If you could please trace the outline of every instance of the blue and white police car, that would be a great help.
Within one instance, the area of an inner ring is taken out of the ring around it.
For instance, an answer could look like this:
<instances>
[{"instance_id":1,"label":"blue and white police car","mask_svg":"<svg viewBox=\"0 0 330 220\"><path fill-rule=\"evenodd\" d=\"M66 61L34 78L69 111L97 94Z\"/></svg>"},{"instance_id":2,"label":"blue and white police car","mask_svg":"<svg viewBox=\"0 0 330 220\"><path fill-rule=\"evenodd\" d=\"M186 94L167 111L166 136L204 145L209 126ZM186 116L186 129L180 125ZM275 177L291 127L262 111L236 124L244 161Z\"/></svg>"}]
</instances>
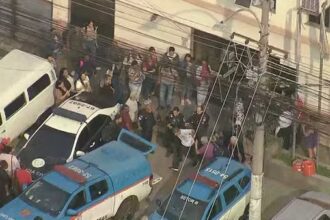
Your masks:
<instances>
[{"instance_id":1,"label":"blue and white police car","mask_svg":"<svg viewBox=\"0 0 330 220\"><path fill-rule=\"evenodd\" d=\"M102 139L102 132L120 110L120 105L109 98L108 100L98 98L97 94L87 93L80 93L67 100L60 106L54 109L52 114L48 118L36 131L29 139L17 156L20 160L29 170L32 174L33 179L37 179L49 171L56 165L72 161L75 158L93 150L105 143Z\"/></svg>"},{"instance_id":2,"label":"blue and white police car","mask_svg":"<svg viewBox=\"0 0 330 220\"><path fill-rule=\"evenodd\" d=\"M36 219L51 220L55 219L68 220L102 220L111 218L115 220L132 219L139 206L139 202L145 198L150 194L152 187L152 180L153 176L151 166L146 155L155 150L156 146L140 137L126 130L122 130L117 141L113 141L87 154L64 165L59 165L55 166L54 170L45 175L30 186L18 197L0 209L0 220L32 220Z\"/></svg>"},{"instance_id":3,"label":"blue and white police car","mask_svg":"<svg viewBox=\"0 0 330 220\"><path fill-rule=\"evenodd\" d=\"M178 185L173 194L172 197L168 197L165 201L160 204L158 210L153 213L149 216L149 220L158 220L162 219L167 220L216 220L229 219L231 220L244 219L247 214L250 194L251 172L249 168L238 162L232 160L229 165L227 172L225 173L226 166L228 165L228 158L219 157L198 173L195 173ZM196 180L194 184L194 179ZM222 185L220 186L222 180Z\"/></svg>"}]
</instances>

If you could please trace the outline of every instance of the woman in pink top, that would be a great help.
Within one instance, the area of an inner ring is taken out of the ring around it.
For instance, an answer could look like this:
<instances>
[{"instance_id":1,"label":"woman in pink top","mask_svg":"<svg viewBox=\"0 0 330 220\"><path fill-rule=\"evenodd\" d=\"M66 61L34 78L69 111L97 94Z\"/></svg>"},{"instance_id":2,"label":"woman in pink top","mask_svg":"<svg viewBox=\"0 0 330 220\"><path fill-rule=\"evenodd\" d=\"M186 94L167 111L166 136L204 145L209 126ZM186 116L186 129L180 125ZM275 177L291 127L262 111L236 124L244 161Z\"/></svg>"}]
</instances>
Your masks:
<instances>
[{"instance_id":1,"label":"woman in pink top","mask_svg":"<svg viewBox=\"0 0 330 220\"><path fill-rule=\"evenodd\" d=\"M208 141L208 137L204 136L201 139L202 147L198 149L198 145L196 140L195 146L196 154L200 156L202 158L205 153L205 155L204 159L206 163L212 161L214 157L214 148L215 148L214 144Z\"/></svg>"}]
</instances>

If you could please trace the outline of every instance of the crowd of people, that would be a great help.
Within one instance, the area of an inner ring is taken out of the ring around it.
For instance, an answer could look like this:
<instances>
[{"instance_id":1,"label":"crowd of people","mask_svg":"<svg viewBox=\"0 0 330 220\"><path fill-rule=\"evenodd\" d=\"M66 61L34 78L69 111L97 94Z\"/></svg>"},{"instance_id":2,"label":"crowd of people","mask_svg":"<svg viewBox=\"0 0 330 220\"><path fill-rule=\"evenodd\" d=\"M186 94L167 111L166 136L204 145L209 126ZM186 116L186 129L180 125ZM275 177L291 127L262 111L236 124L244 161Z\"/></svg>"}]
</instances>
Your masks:
<instances>
[{"instance_id":1,"label":"crowd of people","mask_svg":"<svg viewBox=\"0 0 330 220\"><path fill-rule=\"evenodd\" d=\"M88 26L82 29L85 39L83 44L86 54L77 64L72 76L66 68L60 69L58 81L54 91L55 103L59 106L65 99L78 92L93 92L97 90L109 98L123 105L121 110L110 127L117 133L122 128L139 132L147 140L152 140L154 127L157 123L165 132L163 143L167 150L167 156L173 153L173 160L172 169L177 171L185 149L189 149L191 158L195 167L201 160L201 156L205 153L206 162L220 152L225 152L229 156L229 148L235 146L239 142L239 147L235 154L235 158L243 162L245 161L244 151L241 138L234 139L241 124L237 124L230 132L220 132L222 135L215 134L219 138L209 137L209 116L205 107L207 95L211 83L215 75L205 57L196 61L191 54L187 54L181 59L174 47L170 46L164 54L157 53L155 48L151 47L143 54L133 49L128 51L121 61L118 57L123 54L112 54L109 67L95 89L90 82L95 79L97 69L95 59L97 49L96 34L97 27L93 27L93 22L89 22ZM196 108L195 112L186 119L180 111L183 107ZM175 94L179 94L179 105L175 106ZM245 115L240 112L240 119Z\"/></svg>"}]
</instances>

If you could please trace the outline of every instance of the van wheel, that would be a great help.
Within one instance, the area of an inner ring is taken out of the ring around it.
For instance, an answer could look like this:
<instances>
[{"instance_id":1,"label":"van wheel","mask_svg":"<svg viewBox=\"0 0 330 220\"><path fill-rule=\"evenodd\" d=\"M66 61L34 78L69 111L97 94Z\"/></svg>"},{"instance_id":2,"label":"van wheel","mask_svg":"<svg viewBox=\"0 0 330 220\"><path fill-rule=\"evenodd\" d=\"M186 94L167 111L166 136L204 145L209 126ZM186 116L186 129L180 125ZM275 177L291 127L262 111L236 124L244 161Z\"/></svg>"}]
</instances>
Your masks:
<instances>
[{"instance_id":1,"label":"van wheel","mask_svg":"<svg viewBox=\"0 0 330 220\"><path fill-rule=\"evenodd\" d=\"M249 218L249 203L245 208L243 215L238 219L240 220L248 220Z\"/></svg>"},{"instance_id":2,"label":"van wheel","mask_svg":"<svg viewBox=\"0 0 330 220\"><path fill-rule=\"evenodd\" d=\"M133 196L130 197L125 199L122 203L117 211L116 215L114 216L113 220L132 220L137 210L138 210L139 204L137 197Z\"/></svg>"}]
</instances>

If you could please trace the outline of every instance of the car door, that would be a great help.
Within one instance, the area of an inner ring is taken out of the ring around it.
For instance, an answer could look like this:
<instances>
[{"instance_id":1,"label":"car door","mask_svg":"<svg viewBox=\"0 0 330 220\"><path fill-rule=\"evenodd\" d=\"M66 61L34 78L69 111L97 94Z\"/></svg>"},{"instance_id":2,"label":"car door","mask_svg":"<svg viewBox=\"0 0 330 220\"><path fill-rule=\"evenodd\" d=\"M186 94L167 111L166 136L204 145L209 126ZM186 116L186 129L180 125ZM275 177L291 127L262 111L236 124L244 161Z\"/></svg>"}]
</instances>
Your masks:
<instances>
[{"instance_id":1,"label":"car door","mask_svg":"<svg viewBox=\"0 0 330 220\"><path fill-rule=\"evenodd\" d=\"M87 187L88 205L90 207L81 212L80 217L81 215L81 220L88 220L107 219L113 216L114 212L114 193L112 183L110 183L108 179L99 179L88 185Z\"/></svg>"},{"instance_id":2,"label":"car door","mask_svg":"<svg viewBox=\"0 0 330 220\"><path fill-rule=\"evenodd\" d=\"M204 214L206 214L203 218L203 219L208 220L216 220L220 219L221 214L223 210L220 196L219 196L212 202L211 202L208 208L210 209Z\"/></svg>"},{"instance_id":3,"label":"car door","mask_svg":"<svg viewBox=\"0 0 330 220\"><path fill-rule=\"evenodd\" d=\"M102 134L102 131L106 125L111 119L109 116L100 114L95 117L89 122L88 122L87 126L89 130L89 135L90 139L88 145L87 143L88 147L87 149L84 149L88 152L93 150L103 144L102 137L101 132Z\"/></svg>"},{"instance_id":4,"label":"car door","mask_svg":"<svg viewBox=\"0 0 330 220\"><path fill-rule=\"evenodd\" d=\"M64 216L68 219L72 220L76 220L81 219L81 215L84 211L84 210L88 209L87 196L85 189L83 189L79 191L74 195L73 195L71 199L68 203L68 205L64 214Z\"/></svg>"},{"instance_id":5,"label":"car door","mask_svg":"<svg viewBox=\"0 0 330 220\"><path fill-rule=\"evenodd\" d=\"M225 209L223 216L221 216L221 219L239 219L242 215L244 211L244 205L240 199L241 192L239 187L238 186L234 181L233 184L229 185L230 186L225 189L224 190L222 195L221 195Z\"/></svg>"}]
</instances>

